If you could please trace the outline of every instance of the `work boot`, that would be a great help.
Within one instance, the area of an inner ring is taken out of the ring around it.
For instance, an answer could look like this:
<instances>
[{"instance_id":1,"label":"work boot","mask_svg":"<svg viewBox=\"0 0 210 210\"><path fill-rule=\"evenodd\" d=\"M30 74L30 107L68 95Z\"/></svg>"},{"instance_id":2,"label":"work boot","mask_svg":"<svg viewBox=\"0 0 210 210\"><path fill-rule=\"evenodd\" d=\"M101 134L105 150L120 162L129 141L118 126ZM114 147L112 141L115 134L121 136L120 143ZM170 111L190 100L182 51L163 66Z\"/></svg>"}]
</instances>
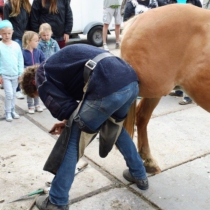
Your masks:
<instances>
[{"instance_id":1,"label":"work boot","mask_svg":"<svg viewBox=\"0 0 210 210\"><path fill-rule=\"evenodd\" d=\"M36 200L36 205L39 210L69 210L69 205L61 206L56 205L51 203L49 199L49 196L43 195L45 196L39 196Z\"/></svg>"},{"instance_id":2,"label":"work boot","mask_svg":"<svg viewBox=\"0 0 210 210\"><path fill-rule=\"evenodd\" d=\"M134 183L136 183L138 188L142 190L147 190L149 187L148 180L147 178L143 179L137 179L133 177L130 173L128 169L127 169L123 171L123 177L128 181Z\"/></svg>"}]
</instances>

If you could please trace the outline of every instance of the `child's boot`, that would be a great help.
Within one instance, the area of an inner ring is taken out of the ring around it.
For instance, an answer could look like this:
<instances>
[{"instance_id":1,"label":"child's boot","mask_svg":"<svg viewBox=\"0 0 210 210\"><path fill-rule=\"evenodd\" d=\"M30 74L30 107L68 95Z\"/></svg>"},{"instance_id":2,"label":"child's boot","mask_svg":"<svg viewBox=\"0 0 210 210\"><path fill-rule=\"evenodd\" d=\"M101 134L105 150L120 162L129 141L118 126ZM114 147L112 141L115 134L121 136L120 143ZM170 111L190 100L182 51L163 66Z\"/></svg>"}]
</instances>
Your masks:
<instances>
[{"instance_id":1,"label":"child's boot","mask_svg":"<svg viewBox=\"0 0 210 210\"><path fill-rule=\"evenodd\" d=\"M11 115L13 117L11 118L18 119L20 118L19 114L16 113L15 109L12 109Z\"/></svg>"},{"instance_id":2,"label":"child's boot","mask_svg":"<svg viewBox=\"0 0 210 210\"><path fill-rule=\"evenodd\" d=\"M6 112L6 120L7 122L11 122L13 119L11 113L12 112Z\"/></svg>"}]
</instances>

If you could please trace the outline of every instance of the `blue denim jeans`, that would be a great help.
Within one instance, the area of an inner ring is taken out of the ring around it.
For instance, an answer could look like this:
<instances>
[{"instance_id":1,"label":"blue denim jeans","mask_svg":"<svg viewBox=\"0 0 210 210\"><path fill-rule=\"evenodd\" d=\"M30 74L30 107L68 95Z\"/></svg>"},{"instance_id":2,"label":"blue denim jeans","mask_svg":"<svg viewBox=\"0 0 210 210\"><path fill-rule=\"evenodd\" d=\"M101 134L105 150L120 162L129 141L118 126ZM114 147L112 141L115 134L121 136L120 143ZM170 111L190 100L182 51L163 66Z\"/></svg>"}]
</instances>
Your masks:
<instances>
[{"instance_id":1,"label":"blue denim jeans","mask_svg":"<svg viewBox=\"0 0 210 210\"><path fill-rule=\"evenodd\" d=\"M18 76L13 77L9 77L4 75L2 75L4 87L5 95L5 112L7 113L11 113L15 108L15 99L16 99L15 97L16 89L18 85Z\"/></svg>"},{"instance_id":2,"label":"blue denim jeans","mask_svg":"<svg viewBox=\"0 0 210 210\"><path fill-rule=\"evenodd\" d=\"M134 101L138 95L139 90L137 82L134 82L114 93L99 100L84 100L79 112L80 116L87 125L89 127L93 130L96 130L111 116L116 119L124 119L128 112L131 105ZM69 198L69 191L73 182L76 165L77 161L78 153L78 141L81 132L77 126L78 125L73 121L70 138L66 154L62 163L55 177L54 177L49 195L50 200L53 204L60 205L67 205ZM142 179L146 178L146 173L144 165L142 160L137 152L135 145L129 135L124 128L123 128L115 144L123 156L125 160L130 172L134 177L138 179Z\"/></svg>"}]
</instances>

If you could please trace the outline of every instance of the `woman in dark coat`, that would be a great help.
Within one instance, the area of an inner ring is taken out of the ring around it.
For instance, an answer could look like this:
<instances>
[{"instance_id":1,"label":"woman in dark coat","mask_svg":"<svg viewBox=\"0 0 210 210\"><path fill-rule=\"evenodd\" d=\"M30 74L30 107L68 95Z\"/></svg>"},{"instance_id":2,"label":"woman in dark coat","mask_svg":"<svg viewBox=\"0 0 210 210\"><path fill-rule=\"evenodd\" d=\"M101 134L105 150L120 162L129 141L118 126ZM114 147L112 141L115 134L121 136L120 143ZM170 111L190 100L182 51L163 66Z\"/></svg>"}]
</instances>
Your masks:
<instances>
[{"instance_id":1,"label":"woman in dark coat","mask_svg":"<svg viewBox=\"0 0 210 210\"><path fill-rule=\"evenodd\" d=\"M42 23L46 23L50 24L52 28L53 34L52 38L56 40L61 48L63 48L64 47L66 42L68 42L69 38L73 25L73 20L72 11L70 7L70 1L68 0L34 0L32 5L31 18L31 29L36 32L38 33L39 29L39 27Z\"/></svg>"}]
</instances>

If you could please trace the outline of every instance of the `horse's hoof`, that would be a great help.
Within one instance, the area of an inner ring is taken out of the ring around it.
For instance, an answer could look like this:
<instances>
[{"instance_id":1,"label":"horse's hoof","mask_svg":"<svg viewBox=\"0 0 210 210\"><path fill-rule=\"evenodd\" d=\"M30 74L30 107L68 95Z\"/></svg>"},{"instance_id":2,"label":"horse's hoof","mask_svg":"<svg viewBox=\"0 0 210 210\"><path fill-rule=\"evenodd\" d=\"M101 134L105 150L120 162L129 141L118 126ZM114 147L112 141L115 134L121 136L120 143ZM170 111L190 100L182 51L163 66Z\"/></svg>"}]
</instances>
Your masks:
<instances>
[{"instance_id":1,"label":"horse's hoof","mask_svg":"<svg viewBox=\"0 0 210 210\"><path fill-rule=\"evenodd\" d=\"M145 166L146 172L150 174L157 174L161 172L161 169L157 166Z\"/></svg>"}]
</instances>

